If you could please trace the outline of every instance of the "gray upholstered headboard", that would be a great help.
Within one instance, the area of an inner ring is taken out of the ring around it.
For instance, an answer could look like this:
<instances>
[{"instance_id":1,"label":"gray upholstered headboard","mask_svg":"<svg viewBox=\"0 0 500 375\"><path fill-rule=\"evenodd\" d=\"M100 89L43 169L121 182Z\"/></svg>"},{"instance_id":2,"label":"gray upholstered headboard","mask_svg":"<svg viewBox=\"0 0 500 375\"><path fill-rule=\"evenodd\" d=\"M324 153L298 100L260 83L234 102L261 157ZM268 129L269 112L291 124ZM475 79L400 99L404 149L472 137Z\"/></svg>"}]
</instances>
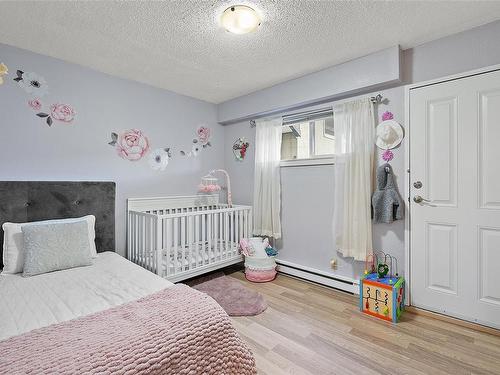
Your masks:
<instances>
[{"instance_id":1,"label":"gray upholstered headboard","mask_svg":"<svg viewBox=\"0 0 500 375\"><path fill-rule=\"evenodd\" d=\"M115 182L69 182L59 181L55 182L47 181L0 181L0 226L5 222L28 222L42 220L77 217L91 214L96 217L96 246L98 252L115 250ZM3 252L3 230L0 229L0 253ZM0 257L0 267L3 267L2 257Z\"/></svg>"}]
</instances>

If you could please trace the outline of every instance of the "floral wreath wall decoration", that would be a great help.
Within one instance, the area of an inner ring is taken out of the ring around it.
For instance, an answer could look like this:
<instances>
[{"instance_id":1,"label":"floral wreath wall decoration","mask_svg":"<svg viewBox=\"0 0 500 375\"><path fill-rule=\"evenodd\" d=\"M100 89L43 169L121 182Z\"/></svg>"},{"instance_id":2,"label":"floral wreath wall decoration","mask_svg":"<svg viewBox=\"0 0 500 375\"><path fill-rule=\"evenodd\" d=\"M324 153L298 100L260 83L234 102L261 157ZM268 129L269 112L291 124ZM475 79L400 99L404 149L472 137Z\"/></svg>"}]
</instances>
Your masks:
<instances>
[{"instance_id":1,"label":"floral wreath wall decoration","mask_svg":"<svg viewBox=\"0 0 500 375\"><path fill-rule=\"evenodd\" d=\"M8 68L4 63L0 63L0 84L1 86L4 82L4 80L3 76L8 74Z\"/></svg>"},{"instance_id":2,"label":"floral wreath wall decoration","mask_svg":"<svg viewBox=\"0 0 500 375\"><path fill-rule=\"evenodd\" d=\"M246 155L246 152L249 146L249 142L243 137L239 137L234 143L232 149L233 149L233 153L236 159L237 160L242 162Z\"/></svg>"},{"instance_id":3,"label":"floral wreath wall decoration","mask_svg":"<svg viewBox=\"0 0 500 375\"><path fill-rule=\"evenodd\" d=\"M199 126L197 130L197 134L198 140L203 147L209 147L211 146L210 141L211 133L211 129L207 127L203 126Z\"/></svg>"},{"instance_id":4,"label":"floral wreath wall decoration","mask_svg":"<svg viewBox=\"0 0 500 375\"><path fill-rule=\"evenodd\" d=\"M187 151L181 150L180 153L182 156L193 157L197 157L200 151L209 147L211 147L210 136L211 138L211 129L205 126L199 126L196 132L197 138L193 139L192 142L191 150Z\"/></svg>"}]
</instances>

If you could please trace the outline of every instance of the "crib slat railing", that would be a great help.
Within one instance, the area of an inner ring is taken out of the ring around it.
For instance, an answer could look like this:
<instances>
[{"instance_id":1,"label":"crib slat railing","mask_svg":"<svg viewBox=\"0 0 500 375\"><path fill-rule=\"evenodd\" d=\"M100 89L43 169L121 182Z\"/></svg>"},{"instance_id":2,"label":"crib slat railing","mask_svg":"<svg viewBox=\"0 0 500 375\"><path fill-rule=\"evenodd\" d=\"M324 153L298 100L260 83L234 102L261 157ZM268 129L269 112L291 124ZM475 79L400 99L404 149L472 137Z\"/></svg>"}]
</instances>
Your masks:
<instances>
[{"instance_id":1,"label":"crib slat railing","mask_svg":"<svg viewBox=\"0 0 500 375\"><path fill-rule=\"evenodd\" d=\"M138 216L137 221L138 219L138 229L139 227L138 234L139 234L138 239L138 250L140 254L140 258L143 266L147 269L147 255L144 250L143 242L144 234L143 224L144 220L143 221L143 216Z\"/></svg>"},{"instance_id":2,"label":"crib slat railing","mask_svg":"<svg viewBox=\"0 0 500 375\"><path fill-rule=\"evenodd\" d=\"M141 219L142 225L142 244L144 251L146 255L146 265L148 270L152 272L152 263L151 265L152 257L151 249L149 246L149 229L150 220L147 220L149 219L145 217Z\"/></svg>"},{"instance_id":3,"label":"crib slat railing","mask_svg":"<svg viewBox=\"0 0 500 375\"><path fill-rule=\"evenodd\" d=\"M232 256L237 250L237 244L239 241L239 212L234 212L234 230L233 232L235 243L233 246L232 251Z\"/></svg>"},{"instance_id":4,"label":"crib slat railing","mask_svg":"<svg viewBox=\"0 0 500 375\"><path fill-rule=\"evenodd\" d=\"M135 251L134 237L136 232L135 230L134 221L134 217L133 212L129 212L128 215L128 229L127 227L128 232L127 253L127 258L133 262L136 262Z\"/></svg>"},{"instance_id":5,"label":"crib slat railing","mask_svg":"<svg viewBox=\"0 0 500 375\"><path fill-rule=\"evenodd\" d=\"M159 276L163 276L163 235L162 231L163 221L157 216L154 223L155 233L154 232L155 237L155 241L156 265L156 274Z\"/></svg>"},{"instance_id":6,"label":"crib slat railing","mask_svg":"<svg viewBox=\"0 0 500 375\"><path fill-rule=\"evenodd\" d=\"M132 216L130 212L127 215L127 241L126 256L129 260L133 260L134 259L133 257L131 245L132 232L131 219Z\"/></svg>"},{"instance_id":7,"label":"crib slat railing","mask_svg":"<svg viewBox=\"0 0 500 375\"><path fill-rule=\"evenodd\" d=\"M223 246L223 237L224 239L223 232L224 226L223 222L224 216L223 217L223 212L219 212L219 230L218 239L219 245L218 260L222 260Z\"/></svg>"},{"instance_id":8,"label":"crib slat railing","mask_svg":"<svg viewBox=\"0 0 500 375\"><path fill-rule=\"evenodd\" d=\"M188 264L187 269L189 269L193 267L193 234L194 228L193 224L194 218L193 216L189 216L187 219L187 223L188 241Z\"/></svg>"},{"instance_id":9,"label":"crib slat railing","mask_svg":"<svg viewBox=\"0 0 500 375\"><path fill-rule=\"evenodd\" d=\"M229 257L233 256L233 252L235 239L235 217L236 211L233 211L229 213L229 227L228 240L229 238L228 255Z\"/></svg>"},{"instance_id":10,"label":"crib slat railing","mask_svg":"<svg viewBox=\"0 0 500 375\"><path fill-rule=\"evenodd\" d=\"M171 260L172 248L172 219L166 219L164 220L163 221L165 226L164 229L164 235L163 240L166 260L165 265L166 277L169 277L171 273L170 264Z\"/></svg>"},{"instance_id":11,"label":"crib slat railing","mask_svg":"<svg viewBox=\"0 0 500 375\"><path fill-rule=\"evenodd\" d=\"M186 218L188 217L182 217L180 218L181 222L181 244L180 242L181 250L181 271L185 270L186 266L185 267L186 257Z\"/></svg>"},{"instance_id":12,"label":"crib slat railing","mask_svg":"<svg viewBox=\"0 0 500 375\"><path fill-rule=\"evenodd\" d=\"M249 237L248 226L249 219L249 215L248 211L245 211L244 214L245 222L246 224L244 228L244 238L248 238Z\"/></svg>"},{"instance_id":13,"label":"crib slat railing","mask_svg":"<svg viewBox=\"0 0 500 375\"><path fill-rule=\"evenodd\" d=\"M202 212L201 219L201 240L202 244L201 251L201 255L203 260L203 264L209 263L209 258L207 261L206 250L206 246L207 242L206 235L207 233L205 225L206 225L206 214Z\"/></svg>"},{"instance_id":14,"label":"crib slat railing","mask_svg":"<svg viewBox=\"0 0 500 375\"><path fill-rule=\"evenodd\" d=\"M196 211L186 212L181 212L178 210L172 213L165 215L157 215L163 218L167 218L167 217L171 218L180 217L194 216L204 214L217 213L234 212L232 211L247 210L245 211L251 210L251 206L236 206L228 207L225 205L221 208L213 209Z\"/></svg>"},{"instance_id":15,"label":"crib slat railing","mask_svg":"<svg viewBox=\"0 0 500 375\"><path fill-rule=\"evenodd\" d=\"M180 272L178 255L179 233L179 217L174 217L173 220L173 259L174 273Z\"/></svg>"},{"instance_id":16,"label":"crib slat railing","mask_svg":"<svg viewBox=\"0 0 500 375\"><path fill-rule=\"evenodd\" d=\"M228 257L228 251L230 244L229 221L230 223L230 212L225 212L225 238L224 255L224 259L227 259Z\"/></svg>"},{"instance_id":17,"label":"crib slat railing","mask_svg":"<svg viewBox=\"0 0 500 375\"><path fill-rule=\"evenodd\" d=\"M195 245L194 249L195 253L195 267L198 267L200 264L200 253L202 248L201 246L201 250L199 247L200 239L199 222L200 224L200 216L198 215L199 216L194 216L194 221L195 219L193 231L194 230L195 241Z\"/></svg>"},{"instance_id":18,"label":"crib slat railing","mask_svg":"<svg viewBox=\"0 0 500 375\"><path fill-rule=\"evenodd\" d=\"M145 217L140 217L140 233L141 237L140 242L140 247L143 254L144 262L146 270L150 270L150 266L149 262L150 254L148 251L147 245L146 243L147 239L146 226L147 221Z\"/></svg>"},{"instance_id":19,"label":"crib slat railing","mask_svg":"<svg viewBox=\"0 0 500 375\"><path fill-rule=\"evenodd\" d=\"M127 255L129 259L149 270L163 277L178 280L180 273L188 273L198 268L208 269L212 265L233 260L238 256L238 244L241 238L251 236L251 221L252 217L251 206L235 206L219 205L217 206L205 206L206 210L199 208L172 209L169 214L161 215L170 211L166 209L150 210L151 213L128 211Z\"/></svg>"},{"instance_id":20,"label":"crib slat railing","mask_svg":"<svg viewBox=\"0 0 500 375\"><path fill-rule=\"evenodd\" d=\"M128 214L129 233L127 235L127 255L128 259L138 264L151 271L156 271L155 259L156 259L155 251L159 248L161 249L161 245L156 238L156 232L154 227L159 219L158 216L152 214L130 211Z\"/></svg>"},{"instance_id":21,"label":"crib slat railing","mask_svg":"<svg viewBox=\"0 0 500 375\"><path fill-rule=\"evenodd\" d=\"M147 265L147 269L152 272L152 256L151 249L149 245L149 240L150 220L147 219L149 218L143 218L142 220L143 234L142 232L143 237L142 239L143 247L147 255L146 259Z\"/></svg>"},{"instance_id":22,"label":"crib slat railing","mask_svg":"<svg viewBox=\"0 0 500 375\"><path fill-rule=\"evenodd\" d=\"M213 234L212 229L212 214L207 214L207 251L209 259L209 263L214 261L215 258L214 253L212 247L212 238Z\"/></svg>"}]
</instances>

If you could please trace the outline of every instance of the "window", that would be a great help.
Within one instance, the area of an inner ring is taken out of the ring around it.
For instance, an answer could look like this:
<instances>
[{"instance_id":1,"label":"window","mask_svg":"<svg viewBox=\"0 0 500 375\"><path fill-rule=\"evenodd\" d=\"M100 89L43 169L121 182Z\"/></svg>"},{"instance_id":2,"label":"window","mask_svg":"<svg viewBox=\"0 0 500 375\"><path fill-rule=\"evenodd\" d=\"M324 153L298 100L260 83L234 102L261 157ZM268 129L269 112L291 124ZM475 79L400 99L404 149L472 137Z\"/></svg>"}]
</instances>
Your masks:
<instances>
[{"instance_id":1,"label":"window","mask_svg":"<svg viewBox=\"0 0 500 375\"><path fill-rule=\"evenodd\" d=\"M319 158L333 155L335 151L334 142L333 117L330 116L321 118L294 123L290 123L283 125L282 134L281 160L294 160Z\"/></svg>"}]
</instances>

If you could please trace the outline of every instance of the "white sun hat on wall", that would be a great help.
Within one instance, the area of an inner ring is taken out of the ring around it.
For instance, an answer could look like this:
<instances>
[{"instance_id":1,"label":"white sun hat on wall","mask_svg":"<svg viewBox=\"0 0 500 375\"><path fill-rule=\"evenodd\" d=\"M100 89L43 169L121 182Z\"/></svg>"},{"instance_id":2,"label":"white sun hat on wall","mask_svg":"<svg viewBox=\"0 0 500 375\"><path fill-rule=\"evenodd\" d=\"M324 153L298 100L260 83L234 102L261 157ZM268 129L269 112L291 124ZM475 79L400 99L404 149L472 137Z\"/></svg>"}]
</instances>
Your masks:
<instances>
[{"instance_id":1,"label":"white sun hat on wall","mask_svg":"<svg viewBox=\"0 0 500 375\"><path fill-rule=\"evenodd\" d=\"M404 137L404 131L402 127L399 123L394 120L387 120L380 123L376 128L376 145L378 148L386 150L395 148L400 144Z\"/></svg>"}]
</instances>

